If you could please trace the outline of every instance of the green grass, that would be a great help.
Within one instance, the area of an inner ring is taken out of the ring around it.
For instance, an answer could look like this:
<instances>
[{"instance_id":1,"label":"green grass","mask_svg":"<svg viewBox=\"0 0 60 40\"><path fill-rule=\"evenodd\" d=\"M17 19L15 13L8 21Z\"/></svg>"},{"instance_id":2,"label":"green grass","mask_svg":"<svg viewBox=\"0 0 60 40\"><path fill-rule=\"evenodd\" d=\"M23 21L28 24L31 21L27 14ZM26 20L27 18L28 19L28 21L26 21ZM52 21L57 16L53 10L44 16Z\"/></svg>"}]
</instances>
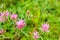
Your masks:
<instances>
[{"instance_id":1,"label":"green grass","mask_svg":"<svg viewBox=\"0 0 60 40\"><path fill-rule=\"evenodd\" d=\"M18 17L17 20L21 19L21 18L25 20L26 23L26 27L23 28L22 31L21 30L16 29L17 32L18 32L18 34L16 34L18 38L19 37L19 40L35 40L33 39L32 34L29 34L29 32L33 32L34 30L37 30L39 32L39 34L42 37L36 40L60 40L59 38L60 38L59 35L60 35L60 0L0 0L0 12L2 12L8 10L10 13L15 13L18 14ZM13 26L14 26L13 24L16 24L13 21L11 21L11 19L9 19L10 17L8 17L8 21L3 23L3 26L2 23L0 23L1 25L0 25L0 28L2 26L2 28L6 29L6 30L11 30L9 32L6 32L4 34L1 34L7 37L14 37L15 36L14 33L15 33L14 27ZM49 33L43 33L43 32L41 32L41 30L39 29L41 27L42 24L46 22L50 24L50 28L49 29L50 31ZM30 10L30 15L29 18L26 17L27 14L26 14L27 10ZM31 17L31 15L33 16ZM13 40L12 38L11 40ZM2 37L3 38L3 37ZM3 39L4 40L4 39Z\"/></svg>"}]
</instances>

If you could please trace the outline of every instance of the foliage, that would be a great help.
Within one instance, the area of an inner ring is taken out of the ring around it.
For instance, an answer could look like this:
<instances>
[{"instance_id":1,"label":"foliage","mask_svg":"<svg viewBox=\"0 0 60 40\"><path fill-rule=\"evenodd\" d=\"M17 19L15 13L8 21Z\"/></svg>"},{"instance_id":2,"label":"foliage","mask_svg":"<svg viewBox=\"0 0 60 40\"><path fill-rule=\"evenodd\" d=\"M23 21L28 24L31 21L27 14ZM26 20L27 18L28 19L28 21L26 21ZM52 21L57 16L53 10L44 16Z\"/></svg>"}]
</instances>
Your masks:
<instances>
[{"instance_id":1,"label":"foliage","mask_svg":"<svg viewBox=\"0 0 60 40\"><path fill-rule=\"evenodd\" d=\"M42 36L36 40L58 40L60 37L59 38L60 32L60 7L59 3L60 5L60 0L0 0L0 12L5 12L7 9L9 11L9 15L7 19L9 19L7 21L2 23L0 21L0 30L2 28L6 31L2 34L0 34L2 37L1 38L7 37L14 38L20 40L34 40L33 36L32 38L33 34L33 31L36 30L38 31L39 35L40 36ZM17 21L18 20L22 19L26 22L26 26L21 30L14 27L16 27L16 20L12 20L10 17L10 16L13 12L14 13L18 15ZM45 23L48 23L50 25L50 29L49 27L50 32L46 33L48 32L43 32L39 29L43 26L41 25ZM30 11L29 14L27 13L28 9ZM15 38L15 36L16 36L16 37Z\"/></svg>"}]
</instances>

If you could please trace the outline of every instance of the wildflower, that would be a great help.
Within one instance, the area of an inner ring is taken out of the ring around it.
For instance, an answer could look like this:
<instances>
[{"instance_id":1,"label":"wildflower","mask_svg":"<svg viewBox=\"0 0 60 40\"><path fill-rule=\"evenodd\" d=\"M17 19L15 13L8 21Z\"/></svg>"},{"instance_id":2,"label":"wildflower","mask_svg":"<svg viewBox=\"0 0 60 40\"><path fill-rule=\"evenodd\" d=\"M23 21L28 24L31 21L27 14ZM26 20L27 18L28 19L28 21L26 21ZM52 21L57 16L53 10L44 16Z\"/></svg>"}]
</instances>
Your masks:
<instances>
[{"instance_id":1,"label":"wildflower","mask_svg":"<svg viewBox=\"0 0 60 40\"><path fill-rule=\"evenodd\" d=\"M26 13L26 14L27 19L30 15L30 10L27 10Z\"/></svg>"},{"instance_id":2,"label":"wildflower","mask_svg":"<svg viewBox=\"0 0 60 40\"><path fill-rule=\"evenodd\" d=\"M5 15L1 12L0 11L0 16L3 17Z\"/></svg>"},{"instance_id":3,"label":"wildflower","mask_svg":"<svg viewBox=\"0 0 60 40\"><path fill-rule=\"evenodd\" d=\"M0 17L0 22L4 22L4 18Z\"/></svg>"},{"instance_id":4,"label":"wildflower","mask_svg":"<svg viewBox=\"0 0 60 40\"><path fill-rule=\"evenodd\" d=\"M9 14L9 12L7 10L5 13L5 16L8 16Z\"/></svg>"},{"instance_id":5,"label":"wildflower","mask_svg":"<svg viewBox=\"0 0 60 40\"><path fill-rule=\"evenodd\" d=\"M0 31L0 33L1 35L4 31L2 28Z\"/></svg>"},{"instance_id":6,"label":"wildflower","mask_svg":"<svg viewBox=\"0 0 60 40\"><path fill-rule=\"evenodd\" d=\"M44 32L45 30L45 32L49 32L49 24L44 23L42 26L41 30Z\"/></svg>"},{"instance_id":7,"label":"wildflower","mask_svg":"<svg viewBox=\"0 0 60 40\"><path fill-rule=\"evenodd\" d=\"M30 14L30 10L27 10L26 13L27 14L29 15Z\"/></svg>"},{"instance_id":8,"label":"wildflower","mask_svg":"<svg viewBox=\"0 0 60 40\"><path fill-rule=\"evenodd\" d=\"M17 18L17 14L12 14L11 17L12 19L16 19Z\"/></svg>"},{"instance_id":9,"label":"wildflower","mask_svg":"<svg viewBox=\"0 0 60 40\"><path fill-rule=\"evenodd\" d=\"M33 38L37 39L38 38L39 38L38 32L36 31L35 32L34 30L33 35L34 33Z\"/></svg>"},{"instance_id":10,"label":"wildflower","mask_svg":"<svg viewBox=\"0 0 60 40\"><path fill-rule=\"evenodd\" d=\"M17 28L21 29L26 25L24 21L25 20L20 19L22 20L20 20L16 22Z\"/></svg>"},{"instance_id":11,"label":"wildflower","mask_svg":"<svg viewBox=\"0 0 60 40\"><path fill-rule=\"evenodd\" d=\"M3 19L4 15L3 13L0 13L0 22L3 22L4 21L4 17Z\"/></svg>"}]
</instances>

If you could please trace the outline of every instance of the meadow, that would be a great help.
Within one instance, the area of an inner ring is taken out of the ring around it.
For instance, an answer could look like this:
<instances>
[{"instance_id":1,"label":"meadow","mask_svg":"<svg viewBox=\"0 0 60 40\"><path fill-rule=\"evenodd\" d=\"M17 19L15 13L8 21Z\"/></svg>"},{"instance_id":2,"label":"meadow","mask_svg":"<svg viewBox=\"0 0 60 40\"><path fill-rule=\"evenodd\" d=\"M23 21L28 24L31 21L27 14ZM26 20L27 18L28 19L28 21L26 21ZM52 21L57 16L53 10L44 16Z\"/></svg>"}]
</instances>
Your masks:
<instances>
[{"instance_id":1,"label":"meadow","mask_svg":"<svg viewBox=\"0 0 60 40\"><path fill-rule=\"evenodd\" d=\"M60 40L60 0L0 0L0 40Z\"/></svg>"}]
</instances>

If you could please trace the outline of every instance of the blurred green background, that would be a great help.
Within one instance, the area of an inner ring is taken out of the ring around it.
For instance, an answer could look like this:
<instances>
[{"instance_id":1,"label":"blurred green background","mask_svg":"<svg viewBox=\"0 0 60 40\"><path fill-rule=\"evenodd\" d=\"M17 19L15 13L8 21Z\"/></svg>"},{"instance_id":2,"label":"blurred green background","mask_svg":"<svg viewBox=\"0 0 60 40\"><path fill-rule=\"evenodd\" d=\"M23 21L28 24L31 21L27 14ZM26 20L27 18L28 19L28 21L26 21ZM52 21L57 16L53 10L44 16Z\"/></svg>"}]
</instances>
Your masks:
<instances>
[{"instance_id":1,"label":"blurred green background","mask_svg":"<svg viewBox=\"0 0 60 40\"><path fill-rule=\"evenodd\" d=\"M44 39L43 40L57 40L59 39L60 31L60 0L0 0L0 12L6 11L7 10L12 13L13 13L13 12L18 14L18 20L20 18L24 18L22 19L26 20L27 25L24 29L24 32L28 33L28 32L32 31L35 27L36 25L36 29L39 31L39 29L37 28L41 27L41 24L45 22L48 22L50 25L50 33L47 34L46 32L47 35L43 34L40 33L42 32L39 32L42 37ZM30 10L30 15L31 15L33 16L28 19L26 17L27 13L26 15L27 10ZM23 34L21 37L21 40L32 40L34 39L29 39L29 37L26 38ZM40 40L41 40L43 39L41 39L37 39ZM48 34L48 38L47 36ZM8 24L8 23L7 22L7 24ZM23 32L22 31L22 33L23 33Z\"/></svg>"}]
</instances>

